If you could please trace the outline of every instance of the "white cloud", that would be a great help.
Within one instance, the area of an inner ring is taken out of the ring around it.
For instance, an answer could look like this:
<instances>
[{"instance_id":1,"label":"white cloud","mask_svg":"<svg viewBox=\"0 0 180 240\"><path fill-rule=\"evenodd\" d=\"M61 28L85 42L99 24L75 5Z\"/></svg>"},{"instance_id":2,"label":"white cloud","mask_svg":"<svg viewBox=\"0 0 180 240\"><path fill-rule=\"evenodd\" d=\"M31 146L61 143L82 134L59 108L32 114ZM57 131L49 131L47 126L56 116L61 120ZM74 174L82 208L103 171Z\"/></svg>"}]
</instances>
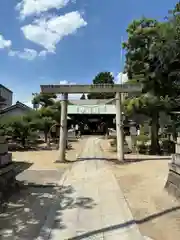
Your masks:
<instances>
[{"instance_id":1,"label":"white cloud","mask_svg":"<svg viewBox=\"0 0 180 240\"><path fill-rule=\"evenodd\" d=\"M41 57L46 57L46 56L48 53L48 51L44 50L43 50L39 52L38 56Z\"/></svg>"},{"instance_id":2,"label":"white cloud","mask_svg":"<svg viewBox=\"0 0 180 240\"><path fill-rule=\"evenodd\" d=\"M37 44L42 46L50 52L55 52L56 46L62 38L71 34L75 33L78 29L87 25L87 23L81 16L79 12L75 11L74 11L61 16L52 16L47 18L41 18L35 21L31 24L23 26L21 29L23 31L25 38Z\"/></svg>"},{"instance_id":3,"label":"white cloud","mask_svg":"<svg viewBox=\"0 0 180 240\"><path fill-rule=\"evenodd\" d=\"M8 54L11 57L18 57L22 59L25 59L31 61L38 57L45 57L47 53L47 52L48 51L44 50L38 53L37 51L33 49L29 49L25 48L24 51L18 51L10 50Z\"/></svg>"},{"instance_id":4,"label":"white cloud","mask_svg":"<svg viewBox=\"0 0 180 240\"><path fill-rule=\"evenodd\" d=\"M0 37L0 49L8 48L11 47L12 43L10 40L5 40L3 36L1 34Z\"/></svg>"},{"instance_id":5,"label":"white cloud","mask_svg":"<svg viewBox=\"0 0 180 240\"><path fill-rule=\"evenodd\" d=\"M20 12L20 16L22 20L23 19L28 16L35 15L39 15L44 12L46 12L51 9L59 9L64 7L71 1L69 0L22 0L21 2L16 5L16 9Z\"/></svg>"},{"instance_id":6,"label":"white cloud","mask_svg":"<svg viewBox=\"0 0 180 240\"><path fill-rule=\"evenodd\" d=\"M128 78L127 74L125 74L121 72L120 73L119 72L115 78L115 83L119 84L124 83L128 80Z\"/></svg>"},{"instance_id":7,"label":"white cloud","mask_svg":"<svg viewBox=\"0 0 180 240\"><path fill-rule=\"evenodd\" d=\"M66 80L63 80L58 83L61 85L76 85L76 83L74 82L70 82Z\"/></svg>"}]
</instances>

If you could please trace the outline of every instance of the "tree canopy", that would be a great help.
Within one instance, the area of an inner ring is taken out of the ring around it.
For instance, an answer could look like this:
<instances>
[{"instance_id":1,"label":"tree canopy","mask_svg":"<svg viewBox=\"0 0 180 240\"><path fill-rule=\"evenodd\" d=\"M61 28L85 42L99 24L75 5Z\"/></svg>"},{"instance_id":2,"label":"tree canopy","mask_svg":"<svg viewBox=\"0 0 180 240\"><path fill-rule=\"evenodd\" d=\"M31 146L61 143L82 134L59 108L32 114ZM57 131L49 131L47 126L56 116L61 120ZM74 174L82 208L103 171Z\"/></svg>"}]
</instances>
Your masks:
<instances>
[{"instance_id":1,"label":"tree canopy","mask_svg":"<svg viewBox=\"0 0 180 240\"><path fill-rule=\"evenodd\" d=\"M114 84L114 78L111 72L101 72L97 74L93 80L93 83L94 85L99 84ZM91 93L87 95L88 99L107 99L114 98L114 94L110 93Z\"/></svg>"},{"instance_id":2,"label":"tree canopy","mask_svg":"<svg viewBox=\"0 0 180 240\"><path fill-rule=\"evenodd\" d=\"M33 106L40 105L45 107L52 106L54 103L56 98L57 98L56 94L38 93L40 94L33 94L33 97L32 102Z\"/></svg>"},{"instance_id":3,"label":"tree canopy","mask_svg":"<svg viewBox=\"0 0 180 240\"><path fill-rule=\"evenodd\" d=\"M133 81L140 82L143 87L142 93L138 96L126 100L125 104L125 111L129 113L143 113L149 116L151 120L150 122L151 128L151 152L155 153L159 152L158 130L159 130L159 112L162 111L170 112L178 102L180 91L179 85L180 81L179 74L180 61L179 56L180 38L179 31L180 27L179 14L179 6L176 6L175 10L172 11L165 22L160 22L154 19L148 19L144 17L138 20L135 20L127 27L128 39L123 45L126 51L125 72L128 74L129 82Z\"/></svg>"}]
</instances>

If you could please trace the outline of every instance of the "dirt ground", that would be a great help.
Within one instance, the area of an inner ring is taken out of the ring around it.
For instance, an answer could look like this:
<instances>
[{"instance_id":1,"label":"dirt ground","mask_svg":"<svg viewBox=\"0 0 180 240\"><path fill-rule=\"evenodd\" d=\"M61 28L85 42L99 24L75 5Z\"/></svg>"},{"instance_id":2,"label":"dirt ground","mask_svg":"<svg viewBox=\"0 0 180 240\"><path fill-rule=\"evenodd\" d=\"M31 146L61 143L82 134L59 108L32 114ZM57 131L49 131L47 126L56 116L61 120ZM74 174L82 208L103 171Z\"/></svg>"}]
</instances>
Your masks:
<instances>
[{"instance_id":1,"label":"dirt ground","mask_svg":"<svg viewBox=\"0 0 180 240\"><path fill-rule=\"evenodd\" d=\"M37 151L28 151L20 152L22 151L12 152L13 160L16 162L25 162L30 163L32 164L31 169L37 169L35 170L42 169L40 170L45 169L43 170L50 169L57 169L66 167L69 164L65 163L55 163L55 162L58 158L58 151L56 150L41 150ZM66 159L70 161L74 161L76 159L76 155L80 152L82 147L81 140L77 141L75 141L70 143L71 145L71 149L66 151Z\"/></svg>"},{"instance_id":2,"label":"dirt ground","mask_svg":"<svg viewBox=\"0 0 180 240\"><path fill-rule=\"evenodd\" d=\"M126 165L122 165L112 164L112 169L116 177L121 188L124 193L133 215L138 224L141 231L143 235L150 237L155 240L180 240L180 203L171 196L164 190L164 186L166 182L168 174L168 160L160 160L151 160L133 163L130 163ZM110 158L115 158L116 154L108 151L110 150L109 146L105 140L103 144L106 154Z\"/></svg>"}]
</instances>

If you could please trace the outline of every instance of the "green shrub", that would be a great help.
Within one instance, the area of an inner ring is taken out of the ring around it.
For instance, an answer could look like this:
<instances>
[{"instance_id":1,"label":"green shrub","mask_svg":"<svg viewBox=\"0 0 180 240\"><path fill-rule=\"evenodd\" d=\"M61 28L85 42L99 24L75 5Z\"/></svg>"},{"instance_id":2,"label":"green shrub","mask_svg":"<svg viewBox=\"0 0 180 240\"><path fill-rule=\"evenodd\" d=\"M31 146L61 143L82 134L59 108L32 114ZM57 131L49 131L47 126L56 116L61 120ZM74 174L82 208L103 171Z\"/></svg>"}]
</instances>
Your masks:
<instances>
[{"instance_id":1,"label":"green shrub","mask_svg":"<svg viewBox=\"0 0 180 240\"><path fill-rule=\"evenodd\" d=\"M149 152L149 148L148 141L150 140L149 136L144 134L140 134L139 136L136 136L135 141L137 143L135 143L137 151L139 152L137 153L144 154L148 154Z\"/></svg>"},{"instance_id":2,"label":"green shrub","mask_svg":"<svg viewBox=\"0 0 180 240\"><path fill-rule=\"evenodd\" d=\"M137 147L138 153L143 154L148 154L149 152L149 146L144 144L139 144Z\"/></svg>"},{"instance_id":3,"label":"green shrub","mask_svg":"<svg viewBox=\"0 0 180 240\"><path fill-rule=\"evenodd\" d=\"M145 143L143 144L147 143L150 139L148 135L142 134L140 135L135 137L136 142Z\"/></svg>"},{"instance_id":4,"label":"green shrub","mask_svg":"<svg viewBox=\"0 0 180 240\"><path fill-rule=\"evenodd\" d=\"M131 153L132 151L129 149L128 144L126 140L124 140L124 153L127 154ZM116 150L117 152L117 139L113 139L110 143L111 147L114 147Z\"/></svg>"},{"instance_id":5,"label":"green shrub","mask_svg":"<svg viewBox=\"0 0 180 240\"><path fill-rule=\"evenodd\" d=\"M148 141L150 140L149 136L145 135L141 134L143 135L136 136L135 139L135 146L138 152L142 154L148 154L149 152L149 148ZM117 139L113 139L110 144L111 144L112 147L117 147ZM126 147L127 143L125 140L125 145ZM130 148L129 151L130 153Z\"/></svg>"},{"instance_id":6,"label":"green shrub","mask_svg":"<svg viewBox=\"0 0 180 240\"><path fill-rule=\"evenodd\" d=\"M110 144L112 144L110 145L114 147L117 146L117 138L116 138L112 140ZM125 140L124 139L124 144L127 145L127 141Z\"/></svg>"},{"instance_id":7,"label":"green shrub","mask_svg":"<svg viewBox=\"0 0 180 240\"><path fill-rule=\"evenodd\" d=\"M161 143L161 152L164 154L168 154L175 153L175 143L172 141L167 139L163 139Z\"/></svg>"}]
</instances>

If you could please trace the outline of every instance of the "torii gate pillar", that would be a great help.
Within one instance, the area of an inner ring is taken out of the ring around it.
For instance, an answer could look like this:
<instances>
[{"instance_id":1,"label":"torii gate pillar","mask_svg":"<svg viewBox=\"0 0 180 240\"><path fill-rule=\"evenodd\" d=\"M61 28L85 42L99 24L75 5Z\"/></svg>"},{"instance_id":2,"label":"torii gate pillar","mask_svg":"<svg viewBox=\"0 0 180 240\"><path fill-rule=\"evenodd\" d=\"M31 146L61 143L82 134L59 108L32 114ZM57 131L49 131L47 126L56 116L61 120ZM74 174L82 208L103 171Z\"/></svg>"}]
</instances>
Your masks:
<instances>
[{"instance_id":1,"label":"torii gate pillar","mask_svg":"<svg viewBox=\"0 0 180 240\"><path fill-rule=\"evenodd\" d=\"M63 95L62 93L61 108L61 113L60 128L59 145L59 154L57 162L61 162L65 161L66 157L66 153L67 137L67 113L68 97L68 93L64 93Z\"/></svg>"},{"instance_id":2,"label":"torii gate pillar","mask_svg":"<svg viewBox=\"0 0 180 240\"><path fill-rule=\"evenodd\" d=\"M124 160L124 140L123 125L122 112L121 95L118 91L116 94L116 124L117 143L117 159L121 162L125 161Z\"/></svg>"}]
</instances>

